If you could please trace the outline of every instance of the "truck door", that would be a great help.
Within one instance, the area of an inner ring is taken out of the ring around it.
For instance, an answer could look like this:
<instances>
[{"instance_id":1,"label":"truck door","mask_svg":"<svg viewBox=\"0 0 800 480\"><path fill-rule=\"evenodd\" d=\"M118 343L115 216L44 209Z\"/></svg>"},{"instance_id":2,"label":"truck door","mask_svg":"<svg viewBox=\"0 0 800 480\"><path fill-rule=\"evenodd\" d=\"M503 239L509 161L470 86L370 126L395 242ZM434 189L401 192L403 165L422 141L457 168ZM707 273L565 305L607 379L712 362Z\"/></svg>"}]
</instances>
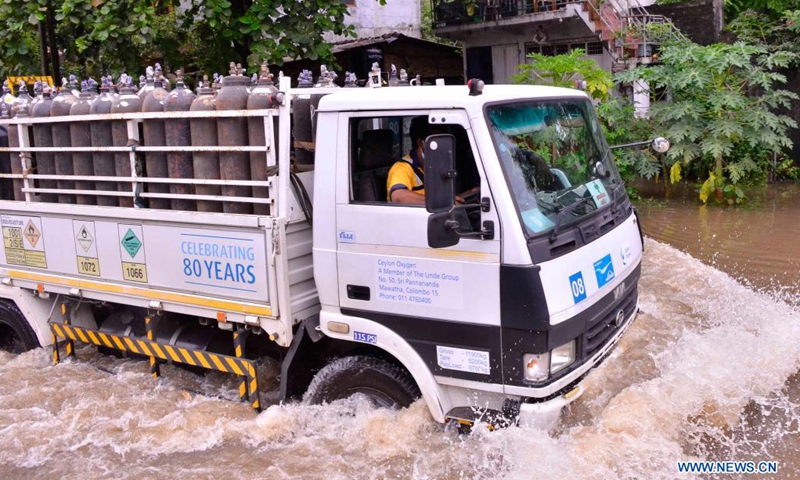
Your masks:
<instances>
[{"instance_id":1,"label":"truck door","mask_svg":"<svg viewBox=\"0 0 800 480\"><path fill-rule=\"evenodd\" d=\"M402 337L421 355L440 382L461 385L473 381L501 384L499 278L500 244L498 220L466 114L458 109L439 112L428 111L345 113L340 117L339 144L348 146L346 158L337 159L336 227L339 299L342 313L381 324ZM414 117L435 118L438 123L429 133L450 133L456 138L457 193L480 187L475 199L488 198L490 206L487 212L478 207L469 209L467 230L478 231L485 222L493 222L494 238L462 237L456 246L438 249L430 248L427 241L428 213L423 205L391 203L388 196L387 177L390 168L413 149L409 133ZM383 340L368 332L352 332L355 341L381 344Z\"/></svg>"}]
</instances>

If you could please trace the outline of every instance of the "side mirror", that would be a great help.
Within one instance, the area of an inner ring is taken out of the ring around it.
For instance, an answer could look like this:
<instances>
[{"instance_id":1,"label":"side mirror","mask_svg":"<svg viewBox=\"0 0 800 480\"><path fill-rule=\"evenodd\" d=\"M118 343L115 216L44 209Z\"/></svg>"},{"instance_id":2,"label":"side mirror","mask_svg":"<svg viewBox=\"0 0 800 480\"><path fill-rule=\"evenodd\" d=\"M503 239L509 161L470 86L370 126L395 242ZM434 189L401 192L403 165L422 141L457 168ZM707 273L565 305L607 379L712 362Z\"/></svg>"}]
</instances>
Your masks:
<instances>
[{"instance_id":1,"label":"side mirror","mask_svg":"<svg viewBox=\"0 0 800 480\"><path fill-rule=\"evenodd\" d=\"M454 205L455 199L455 139L453 135L447 134L438 134L427 137L424 149L424 170L425 200L426 210L431 213L444 212L450 211Z\"/></svg>"},{"instance_id":2,"label":"side mirror","mask_svg":"<svg viewBox=\"0 0 800 480\"><path fill-rule=\"evenodd\" d=\"M662 137L656 137L651 143L651 147L655 152L659 153L663 153L667 152L670 148L670 142L666 138Z\"/></svg>"},{"instance_id":3,"label":"side mirror","mask_svg":"<svg viewBox=\"0 0 800 480\"><path fill-rule=\"evenodd\" d=\"M443 248L452 246L458 244L460 239L457 232L458 226L458 222L454 220L451 211L443 211L430 214L428 221L428 231L427 229L428 245L432 248Z\"/></svg>"},{"instance_id":4,"label":"side mirror","mask_svg":"<svg viewBox=\"0 0 800 480\"><path fill-rule=\"evenodd\" d=\"M597 178L603 178L607 177L609 173L605 165L602 161L597 161L593 170L593 175Z\"/></svg>"}]
</instances>

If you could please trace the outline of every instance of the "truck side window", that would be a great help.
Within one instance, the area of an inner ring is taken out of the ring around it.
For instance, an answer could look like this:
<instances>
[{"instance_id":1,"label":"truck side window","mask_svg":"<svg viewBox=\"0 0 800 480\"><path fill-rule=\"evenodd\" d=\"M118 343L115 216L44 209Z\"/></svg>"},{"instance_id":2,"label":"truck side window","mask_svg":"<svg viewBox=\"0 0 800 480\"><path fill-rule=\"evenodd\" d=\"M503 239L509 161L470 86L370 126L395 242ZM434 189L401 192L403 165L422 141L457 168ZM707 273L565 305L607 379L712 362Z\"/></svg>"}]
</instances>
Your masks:
<instances>
[{"instance_id":1,"label":"truck side window","mask_svg":"<svg viewBox=\"0 0 800 480\"><path fill-rule=\"evenodd\" d=\"M419 194L419 199L424 200L424 160L418 152L414 136L424 139L429 134L447 133L455 136L458 176L456 182L456 192L463 192L480 185L480 179L467 133L461 125L441 125L434 127L428 126L426 115L416 116L368 117L355 118L351 120L350 129L351 203L390 203L394 205L413 205L410 203L390 202L393 189L402 189L412 191ZM390 179L390 171L397 162L403 162L393 172ZM388 186L390 180L395 183Z\"/></svg>"}]
</instances>

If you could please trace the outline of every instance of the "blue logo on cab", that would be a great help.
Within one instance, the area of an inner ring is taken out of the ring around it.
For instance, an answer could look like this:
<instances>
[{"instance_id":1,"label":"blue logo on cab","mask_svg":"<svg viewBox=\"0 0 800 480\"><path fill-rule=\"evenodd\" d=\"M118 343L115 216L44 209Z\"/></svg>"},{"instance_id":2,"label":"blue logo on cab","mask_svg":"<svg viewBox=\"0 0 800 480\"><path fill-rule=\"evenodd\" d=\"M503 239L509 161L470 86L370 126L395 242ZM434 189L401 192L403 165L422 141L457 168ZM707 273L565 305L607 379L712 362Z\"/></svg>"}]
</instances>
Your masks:
<instances>
[{"instance_id":1,"label":"blue logo on cab","mask_svg":"<svg viewBox=\"0 0 800 480\"><path fill-rule=\"evenodd\" d=\"M599 288L601 288L616 277L613 264L610 254L608 254L593 264L598 285Z\"/></svg>"},{"instance_id":2,"label":"blue logo on cab","mask_svg":"<svg viewBox=\"0 0 800 480\"><path fill-rule=\"evenodd\" d=\"M353 334L353 339L356 341L373 344L377 344L377 334L371 334L362 332L354 331Z\"/></svg>"},{"instance_id":3,"label":"blue logo on cab","mask_svg":"<svg viewBox=\"0 0 800 480\"><path fill-rule=\"evenodd\" d=\"M587 299L586 289L584 280L582 276L582 272L579 271L569 277L570 286L574 302L576 304L583 300Z\"/></svg>"}]
</instances>

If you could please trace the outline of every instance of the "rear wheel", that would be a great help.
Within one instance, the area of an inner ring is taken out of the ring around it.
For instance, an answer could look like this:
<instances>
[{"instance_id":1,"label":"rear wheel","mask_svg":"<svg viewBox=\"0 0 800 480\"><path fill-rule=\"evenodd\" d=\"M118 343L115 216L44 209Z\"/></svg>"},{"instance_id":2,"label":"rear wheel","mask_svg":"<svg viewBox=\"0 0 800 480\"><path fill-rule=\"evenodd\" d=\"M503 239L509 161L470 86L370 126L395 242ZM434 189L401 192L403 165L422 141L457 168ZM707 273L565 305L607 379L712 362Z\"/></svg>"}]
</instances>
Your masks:
<instances>
[{"instance_id":1,"label":"rear wheel","mask_svg":"<svg viewBox=\"0 0 800 480\"><path fill-rule=\"evenodd\" d=\"M36 335L18 308L14 305L4 301L0 301L0 350L18 354L36 348L40 346Z\"/></svg>"},{"instance_id":2,"label":"rear wheel","mask_svg":"<svg viewBox=\"0 0 800 480\"><path fill-rule=\"evenodd\" d=\"M347 398L355 394L362 394L369 398L376 406L387 408L400 408L407 407L420 396L420 391L410 374L402 368L379 358L364 356L351 356L337 359L328 364L316 374L304 397L305 401L317 404Z\"/></svg>"}]
</instances>

